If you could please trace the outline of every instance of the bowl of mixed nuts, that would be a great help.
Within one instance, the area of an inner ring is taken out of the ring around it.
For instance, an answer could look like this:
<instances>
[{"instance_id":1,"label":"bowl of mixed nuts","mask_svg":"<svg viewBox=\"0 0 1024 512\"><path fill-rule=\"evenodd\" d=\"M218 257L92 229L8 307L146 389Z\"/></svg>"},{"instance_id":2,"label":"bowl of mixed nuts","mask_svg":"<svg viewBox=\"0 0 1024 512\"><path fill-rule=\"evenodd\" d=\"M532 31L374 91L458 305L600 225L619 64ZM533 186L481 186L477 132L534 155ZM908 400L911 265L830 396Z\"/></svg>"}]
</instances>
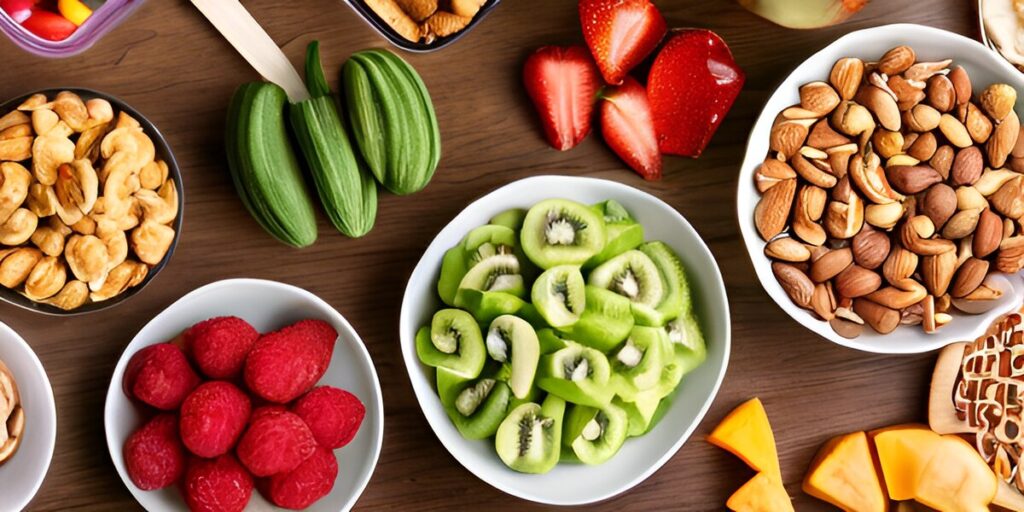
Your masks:
<instances>
[{"instance_id":1,"label":"bowl of mixed nuts","mask_svg":"<svg viewBox=\"0 0 1024 512\"><path fill-rule=\"evenodd\" d=\"M145 287L169 260L181 231L183 190L180 173L170 147L154 125L127 104L111 96L85 89L51 89L28 94L0 105L0 300L38 312L63 315L93 312L119 304Z\"/></svg>"},{"instance_id":2,"label":"bowl of mixed nuts","mask_svg":"<svg viewBox=\"0 0 1024 512\"><path fill-rule=\"evenodd\" d=\"M884 353L918 353L981 335L993 319L1020 306L1024 292L1024 139L1016 110L1018 90L1024 90L1024 79L1012 66L975 41L942 30L916 25L892 25L854 32L844 36L800 65L770 98L751 135L739 181L737 205L743 238L761 283L772 298L798 322L831 341L860 350Z\"/></svg>"}]
</instances>

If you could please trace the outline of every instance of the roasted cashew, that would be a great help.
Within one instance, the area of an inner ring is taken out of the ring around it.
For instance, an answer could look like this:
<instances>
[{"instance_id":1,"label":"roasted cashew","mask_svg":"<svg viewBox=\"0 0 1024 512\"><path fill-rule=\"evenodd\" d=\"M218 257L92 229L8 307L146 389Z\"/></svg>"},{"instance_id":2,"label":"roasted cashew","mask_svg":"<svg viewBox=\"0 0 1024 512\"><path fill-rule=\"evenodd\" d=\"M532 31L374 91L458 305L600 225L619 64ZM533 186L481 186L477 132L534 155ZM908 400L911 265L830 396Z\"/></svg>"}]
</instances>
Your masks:
<instances>
[{"instance_id":1,"label":"roasted cashew","mask_svg":"<svg viewBox=\"0 0 1024 512\"><path fill-rule=\"evenodd\" d=\"M119 295L128 289L137 285L143 281L148 274L148 267L141 263L129 260L120 264L111 271L102 287L98 290L90 294L90 298L95 302L104 301Z\"/></svg>"},{"instance_id":2,"label":"roasted cashew","mask_svg":"<svg viewBox=\"0 0 1024 512\"><path fill-rule=\"evenodd\" d=\"M74 161L75 145L69 138L50 134L37 137L32 145L33 171L35 178L44 185L52 185L56 182L58 169L60 165Z\"/></svg>"},{"instance_id":3,"label":"roasted cashew","mask_svg":"<svg viewBox=\"0 0 1024 512\"><path fill-rule=\"evenodd\" d=\"M42 252L48 256L59 256L63 253L65 241L65 236L50 226L41 226L32 234L31 239L32 243L38 247Z\"/></svg>"},{"instance_id":4,"label":"roasted cashew","mask_svg":"<svg viewBox=\"0 0 1024 512\"><path fill-rule=\"evenodd\" d=\"M61 290L56 295L41 301L67 311L75 309L86 303L89 297L89 291L86 284L77 280L72 280L67 282Z\"/></svg>"},{"instance_id":5,"label":"roasted cashew","mask_svg":"<svg viewBox=\"0 0 1024 512\"><path fill-rule=\"evenodd\" d=\"M34 301L39 301L50 297L56 294L64 287L67 277L64 265L56 256L46 256L35 265L25 282L24 295Z\"/></svg>"},{"instance_id":6,"label":"roasted cashew","mask_svg":"<svg viewBox=\"0 0 1024 512\"><path fill-rule=\"evenodd\" d=\"M45 109L36 110L31 112L31 122L33 131L38 135L42 136L47 134L56 127L60 120L59 116L51 110Z\"/></svg>"},{"instance_id":7,"label":"roasted cashew","mask_svg":"<svg viewBox=\"0 0 1024 512\"><path fill-rule=\"evenodd\" d=\"M176 186L173 181L169 180L160 187L159 191L155 191L144 188L136 192L135 196L142 211L143 219L152 221L161 224L168 224L174 220L177 215L178 209L178 196Z\"/></svg>"},{"instance_id":8,"label":"roasted cashew","mask_svg":"<svg viewBox=\"0 0 1024 512\"><path fill-rule=\"evenodd\" d=\"M25 247L17 248L0 251L0 285L9 288L15 288L25 281L38 261L43 257L42 253L36 249Z\"/></svg>"},{"instance_id":9,"label":"roasted cashew","mask_svg":"<svg viewBox=\"0 0 1024 512\"><path fill-rule=\"evenodd\" d=\"M139 175L141 187L145 189L156 190L162 186L167 181L169 172L167 164L161 160L155 160L142 168Z\"/></svg>"},{"instance_id":10,"label":"roasted cashew","mask_svg":"<svg viewBox=\"0 0 1024 512\"><path fill-rule=\"evenodd\" d=\"M23 112L15 110L0 117L0 132L15 126L30 124L31 120L29 116Z\"/></svg>"},{"instance_id":11,"label":"roasted cashew","mask_svg":"<svg viewBox=\"0 0 1024 512\"><path fill-rule=\"evenodd\" d=\"M104 137L101 143L101 155L107 160L100 174L101 181L106 181L108 176L116 173L137 174L144 167L155 159L155 147L151 139L139 128L121 127L112 131Z\"/></svg>"},{"instance_id":12,"label":"roasted cashew","mask_svg":"<svg viewBox=\"0 0 1024 512\"><path fill-rule=\"evenodd\" d=\"M90 235L74 235L67 241L65 249L65 259L76 278L87 283L99 279L107 273L108 254L106 246L98 237Z\"/></svg>"},{"instance_id":13,"label":"roasted cashew","mask_svg":"<svg viewBox=\"0 0 1024 512\"><path fill-rule=\"evenodd\" d=\"M57 199L52 187L37 182L30 185L27 200L27 207L40 218L54 216L57 212L56 206Z\"/></svg>"},{"instance_id":14,"label":"roasted cashew","mask_svg":"<svg viewBox=\"0 0 1024 512\"><path fill-rule=\"evenodd\" d=\"M57 181L53 187L57 198L57 212L64 224L73 224L91 212L97 200L99 185L98 177L89 160L81 159L59 167Z\"/></svg>"},{"instance_id":15,"label":"roasted cashew","mask_svg":"<svg viewBox=\"0 0 1024 512\"><path fill-rule=\"evenodd\" d=\"M901 201L905 198L891 187L885 174L885 169L881 167L878 155L871 151L871 144L865 146L864 151L853 156L849 164L848 173L859 190L864 194L867 199L876 204L886 204Z\"/></svg>"},{"instance_id":16,"label":"roasted cashew","mask_svg":"<svg viewBox=\"0 0 1024 512\"><path fill-rule=\"evenodd\" d=\"M85 103L78 95L68 91L60 91L50 105L54 112L56 112L63 121L77 133L84 131L88 126L90 115Z\"/></svg>"},{"instance_id":17,"label":"roasted cashew","mask_svg":"<svg viewBox=\"0 0 1024 512\"><path fill-rule=\"evenodd\" d=\"M0 244L8 246L17 246L29 240L31 236L35 231L38 224L38 217L28 209L22 208L17 208L2 225L0 223Z\"/></svg>"},{"instance_id":18,"label":"roasted cashew","mask_svg":"<svg viewBox=\"0 0 1024 512\"><path fill-rule=\"evenodd\" d=\"M131 245L134 252L141 262L151 265L156 265L164 258L175 237L175 231L168 226L151 221L146 220L131 232Z\"/></svg>"},{"instance_id":19,"label":"roasted cashew","mask_svg":"<svg viewBox=\"0 0 1024 512\"><path fill-rule=\"evenodd\" d=\"M0 163L0 224L4 223L24 202L27 197L32 179L31 173L20 164L12 162Z\"/></svg>"},{"instance_id":20,"label":"roasted cashew","mask_svg":"<svg viewBox=\"0 0 1024 512\"><path fill-rule=\"evenodd\" d=\"M935 234L935 227L930 218L924 215L918 215L907 220L900 230L900 238L904 247L917 254L923 256L936 255L956 250L955 244L950 240L930 238Z\"/></svg>"}]
</instances>

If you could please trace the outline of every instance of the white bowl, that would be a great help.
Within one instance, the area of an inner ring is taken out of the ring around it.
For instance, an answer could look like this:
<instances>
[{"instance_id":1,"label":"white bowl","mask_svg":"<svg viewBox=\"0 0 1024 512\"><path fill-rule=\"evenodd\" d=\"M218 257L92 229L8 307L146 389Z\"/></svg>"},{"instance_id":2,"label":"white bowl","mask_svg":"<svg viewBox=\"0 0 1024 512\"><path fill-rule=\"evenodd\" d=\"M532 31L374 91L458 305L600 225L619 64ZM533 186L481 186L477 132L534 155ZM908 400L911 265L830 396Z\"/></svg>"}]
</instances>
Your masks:
<instances>
[{"instance_id":1,"label":"white bowl","mask_svg":"<svg viewBox=\"0 0 1024 512\"><path fill-rule=\"evenodd\" d=\"M351 443L334 453L338 456L339 476L331 493L307 510L317 512L348 511L355 503L369 481L379 457L383 432L383 410L380 385L370 356L358 335L342 315L321 299L307 291L282 283L251 279L230 279L206 285L184 296L151 320L129 344L117 364L108 390L105 408L105 424L108 449L119 474L127 487L143 507L152 512L188 510L175 486L157 491L142 491L133 484L127 475L122 450L125 441L144 421L145 413L124 394L122 386L124 370L130 358L143 347L170 340L195 323L212 317L232 315L245 319L261 332L270 332L307 317L329 322L340 333L329 368L319 383L346 389L358 397L366 406L365 420ZM248 510L277 510L254 491Z\"/></svg>"},{"instance_id":2,"label":"white bowl","mask_svg":"<svg viewBox=\"0 0 1024 512\"><path fill-rule=\"evenodd\" d=\"M554 176L540 176L521 180L497 189L469 205L442 230L429 246L410 277L403 300L400 322L400 335L404 359L419 403L434 432L456 460L483 481L509 494L536 502L558 505L580 505L604 500L624 492L639 484L666 463L679 449L695 429L709 408L725 375L730 349L730 318L725 288L716 261L698 234L677 211L652 195L615 182L589 178ZM495 214L511 208L527 208L546 198L565 198L589 204L611 199L622 203L645 228L647 240L663 240L681 256L693 289L694 304L708 345L707 361L683 380L663 420L647 435L629 440L611 461L599 466L561 464L545 475L528 475L515 472L501 463L492 440L472 441L463 438L446 415L436 393L430 369L420 363L415 351L414 340L417 329L429 323L434 312L444 307L436 293L436 285L444 252L458 243L471 229L484 224Z\"/></svg>"},{"instance_id":3,"label":"white bowl","mask_svg":"<svg viewBox=\"0 0 1024 512\"><path fill-rule=\"evenodd\" d=\"M49 468L54 450L56 433L56 416L53 392L45 370L30 346L13 330L0 321L0 358L11 372L18 388L21 402L25 414L24 435L20 446L11 458L0 467L0 512L16 512L26 507L39 489Z\"/></svg>"},{"instance_id":4,"label":"white bowl","mask_svg":"<svg viewBox=\"0 0 1024 512\"><path fill-rule=\"evenodd\" d=\"M780 111L799 102L798 87L805 83L827 79L834 62L843 57L858 57L866 61L877 61L889 48L905 44L914 48L920 61L950 59L967 70L976 91L994 82L1005 82L1024 91L1024 76L999 56L978 42L944 30L913 24L894 24L849 33L810 57L793 71L770 98L752 130L745 158L740 171L737 198L738 219L745 244L761 284L776 303L800 324L830 341L850 348L879 353L919 353L934 350L954 342L974 339L983 334L994 319L1018 307L1024 299L1024 282L1019 275L1006 276L1003 287L1004 295L997 307L985 314L975 316L956 314L952 322L932 334L924 333L919 326L902 326L889 335L880 335L867 328L859 338L847 339L835 333L830 326L794 304L773 276L770 260L762 254L766 244L757 232L754 222L754 209L760 198L754 182L754 172L769 152L769 135L775 118Z\"/></svg>"}]
</instances>

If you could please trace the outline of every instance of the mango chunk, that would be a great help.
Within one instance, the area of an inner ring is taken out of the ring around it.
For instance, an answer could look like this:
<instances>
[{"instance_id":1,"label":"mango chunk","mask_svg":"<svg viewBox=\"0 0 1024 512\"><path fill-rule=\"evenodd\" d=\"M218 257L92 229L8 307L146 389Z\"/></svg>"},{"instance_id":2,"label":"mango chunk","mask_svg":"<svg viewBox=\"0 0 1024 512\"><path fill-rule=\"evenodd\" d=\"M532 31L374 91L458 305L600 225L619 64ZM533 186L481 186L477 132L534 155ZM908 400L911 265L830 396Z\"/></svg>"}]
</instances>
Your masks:
<instances>
[{"instance_id":1,"label":"mango chunk","mask_svg":"<svg viewBox=\"0 0 1024 512\"><path fill-rule=\"evenodd\" d=\"M917 486L932 456L939 448L943 438L926 427L919 425L904 425L885 429L871 433L878 456L889 497L894 500L915 500Z\"/></svg>"},{"instance_id":2,"label":"mango chunk","mask_svg":"<svg viewBox=\"0 0 1024 512\"><path fill-rule=\"evenodd\" d=\"M780 466L775 440L766 412L761 401L756 397L739 406L723 419L706 440L711 443L732 453L758 472L764 472L774 477L776 481L782 482Z\"/></svg>"},{"instance_id":3,"label":"mango chunk","mask_svg":"<svg viewBox=\"0 0 1024 512\"><path fill-rule=\"evenodd\" d=\"M856 432L832 438L821 448L810 466L803 483L803 489L807 494L832 504L848 512L888 512L888 500L884 493L874 462L868 438L865 432Z\"/></svg>"},{"instance_id":4,"label":"mango chunk","mask_svg":"<svg viewBox=\"0 0 1024 512\"><path fill-rule=\"evenodd\" d=\"M784 487L777 478L765 472L760 472L735 492L728 500L726 504L729 509L738 512L794 512L793 505Z\"/></svg>"},{"instance_id":5,"label":"mango chunk","mask_svg":"<svg viewBox=\"0 0 1024 512\"><path fill-rule=\"evenodd\" d=\"M936 451L927 465L917 486L915 500L932 508L948 512L988 512L988 506L996 495L998 484L995 475L974 448L960 437L949 435L942 437L940 449Z\"/></svg>"}]
</instances>

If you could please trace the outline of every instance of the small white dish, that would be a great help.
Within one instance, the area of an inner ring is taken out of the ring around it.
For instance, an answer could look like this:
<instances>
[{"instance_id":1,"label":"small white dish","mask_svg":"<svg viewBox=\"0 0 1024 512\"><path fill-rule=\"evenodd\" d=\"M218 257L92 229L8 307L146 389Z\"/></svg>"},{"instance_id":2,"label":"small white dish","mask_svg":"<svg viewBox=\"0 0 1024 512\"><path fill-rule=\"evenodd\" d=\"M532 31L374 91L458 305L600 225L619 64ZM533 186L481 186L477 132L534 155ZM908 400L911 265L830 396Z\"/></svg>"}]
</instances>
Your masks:
<instances>
[{"instance_id":1,"label":"small white dish","mask_svg":"<svg viewBox=\"0 0 1024 512\"><path fill-rule=\"evenodd\" d=\"M776 280L771 269L771 262L763 253L766 243L759 235L754 224L754 210L760 198L754 182L754 173L768 153L770 132L776 115L787 107L799 103L798 88L805 83L827 79L834 63L842 57L858 57L866 61L876 61L890 48L904 44L913 47L920 61L939 60L949 58L966 69L977 91L991 83L1002 82L1024 91L1024 76L998 55L976 41L944 30L913 24L895 24L852 32L838 39L803 62L782 83L768 100L751 133L738 181L737 208L739 222L745 245L762 286L781 308L804 327L837 344L868 352L899 354L928 352L958 341L972 340L983 334L994 319L1019 307L1024 299L1024 281L1019 275L1005 276L1004 295L997 307L982 315L955 314L952 322L932 334L927 334L918 326L902 326L889 335L880 335L867 328L859 338L846 339L834 332L829 325L794 304Z\"/></svg>"},{"instance_id":2,"label":"small white dish","mask_svg":"<svg viewBox=\"0 0 1024 512\"><path fill-rule=\"evenodd\" d=\"M0 322L0 358L12 373L19 391L20 399L25 415L24 435L20 447L8 461L0 466L0 512L17 512L26 507L38 491L48 471L54 450L56 434L56 417L54 397L49 379L40 361L26 341L8 326Z\"/></svg>"},{"instance_id":3,"label":"small white dish","mask_svg":"<svg viewBox=\"0 0 1024 512\"><path fill-rule=\"evenodd\" d=\"M339 476L331 493L306 510L317 512L347 511L355 504L370 479L378 460L382 442L384 417L380 385L370 356L358 335L344 317L328 304L308 291L282 283L252 279L229 279L209 284L187 294L155 317L140 331L127 347L116 366L108 391L105 407L105 425L108 448L115 466L126 486L144 508L152 512L188 510L176 487L153 491L142 491L133 484L127 474L123 458L123 442L143 423L145 412L125 395L122 386L124 370L131 357L141 348L170 340L195 323L212 317L234 315L246 320L262 333L273 331L296 321L309 318L325 320L339 332L330 366L318 385L331 385L350 391L365 404L366 415L358 433L351 443L334 453L338 456ZM247 510L278 510L254 491Z\"/></svg>"},{"instance_id":4,"label":"small white dish","mask_svg":"<svg viewBox=\"0 0 1024 512\"><path fill-rule=\"evenodd\" d=\"M692 434L712 403L726 372L730 350L730 316L725 287L714 257L693 227L673 208L656 197L626 185L599 179L559 176L540 176L513 182L486 195L468 206L441 231L426 250L411 276L404 295L400 320L400 335L404 359L420 406L436 435L456 460L483 481L504 492L527 500L554 505L581 505L602 501L627 491L642 482L666 463ZM429 323L434 312L443 307L435 289L444 252L458 243L471 229L487 223L492 216L510 208L527 208L547 198L565 198L588 204L613 199L621 203L646 230L646 240L663 240L679 254L691 283L695 306L708 346L707 361L686 377L673 397L671 406L659 424L645 436L629 439L613 459L601 465L560 464L546 475L518 474L501 463L492 440L472 441L462 437L444 412L431 378L432 372L418 360L414 345L416 330Z\"/></svg>"}]
</instances>

